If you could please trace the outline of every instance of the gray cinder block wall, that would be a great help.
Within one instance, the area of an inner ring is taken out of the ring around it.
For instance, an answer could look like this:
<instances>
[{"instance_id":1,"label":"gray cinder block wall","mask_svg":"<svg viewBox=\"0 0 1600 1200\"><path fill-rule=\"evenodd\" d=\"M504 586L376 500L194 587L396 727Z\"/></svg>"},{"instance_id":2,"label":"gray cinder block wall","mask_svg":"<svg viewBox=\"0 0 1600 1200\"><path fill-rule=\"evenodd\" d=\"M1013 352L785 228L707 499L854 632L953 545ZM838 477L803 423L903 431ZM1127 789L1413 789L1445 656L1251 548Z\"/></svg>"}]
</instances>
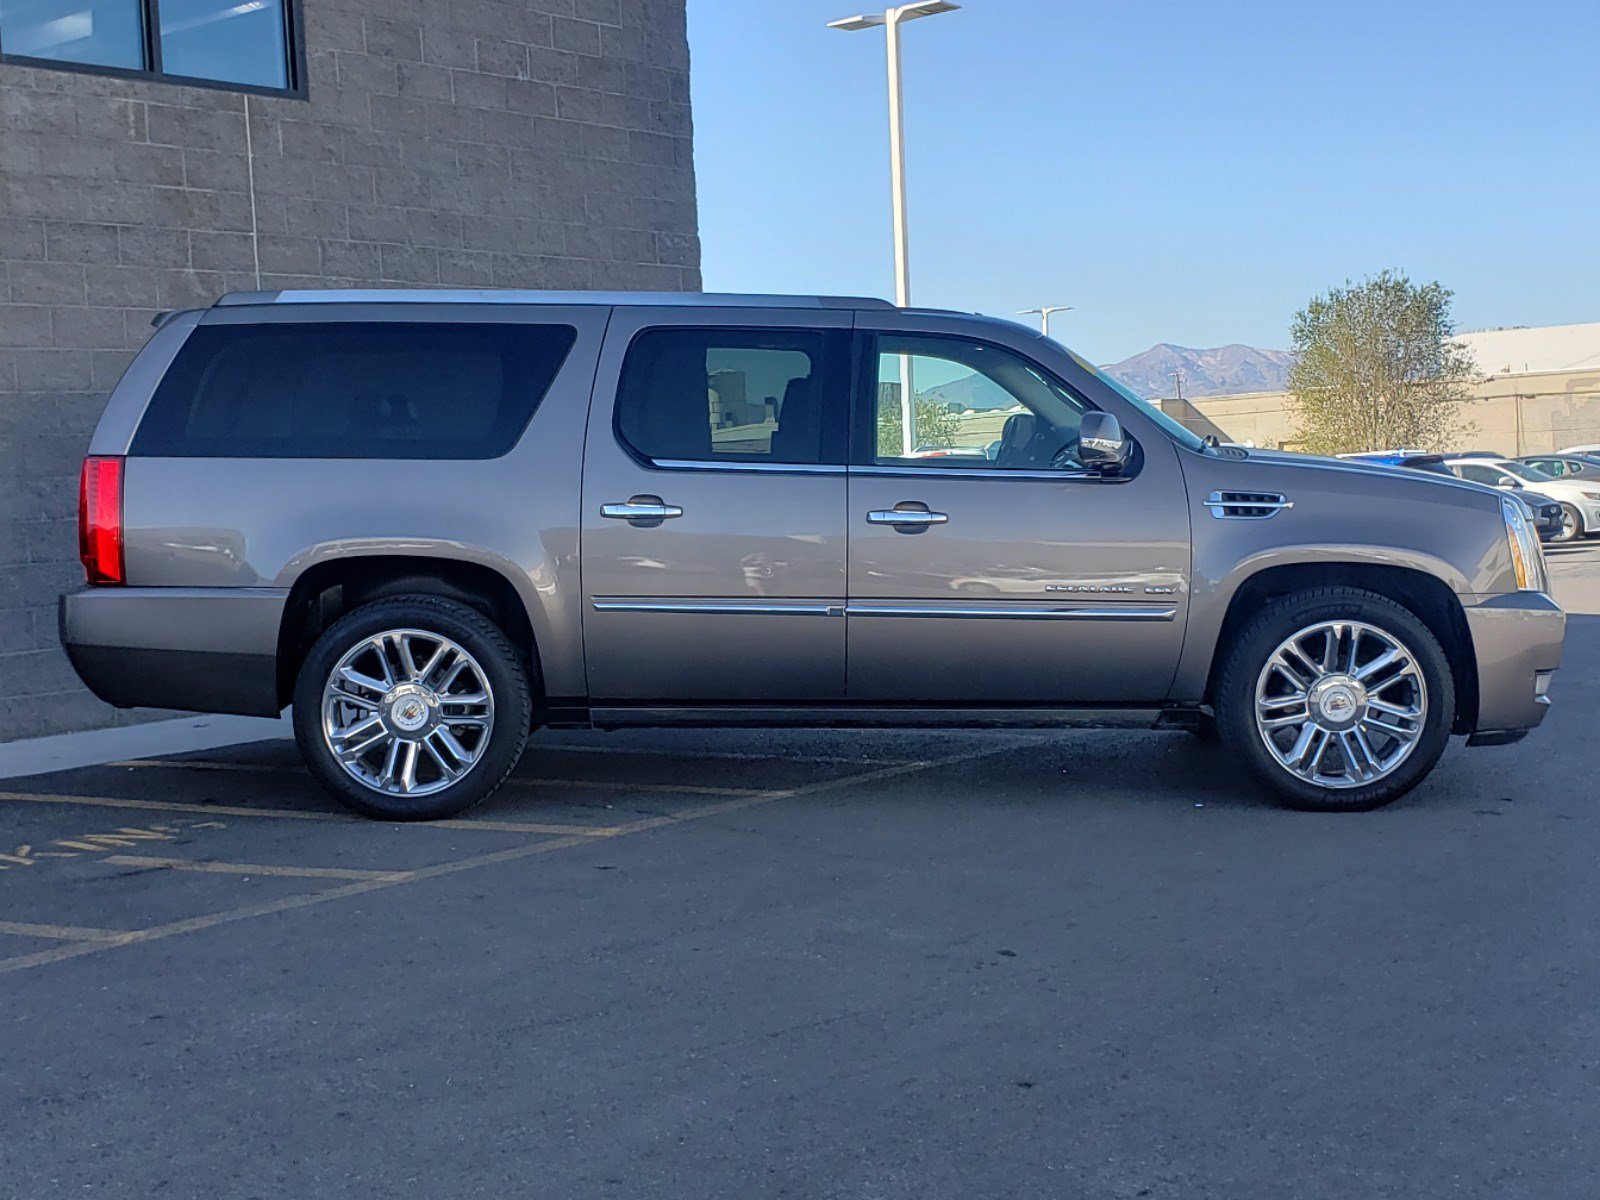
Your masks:
<instances>
[{"instance_id":1,"label":"gray cinder block wall","mask_svg":"<svg viewBox=\"0 0 1600 1200\"><path fill-rule=\"evenodd\" d=\"M303 0L307 94L300 100L0 63L0 741L136 720L154 714L118 714L82 690L58 646L55 598L81 582L74 531L79 462L105 398L160 310L207 305L225 291L288 287L395 285L699 289L684 0Z\"/></svg>"}]
</instances>

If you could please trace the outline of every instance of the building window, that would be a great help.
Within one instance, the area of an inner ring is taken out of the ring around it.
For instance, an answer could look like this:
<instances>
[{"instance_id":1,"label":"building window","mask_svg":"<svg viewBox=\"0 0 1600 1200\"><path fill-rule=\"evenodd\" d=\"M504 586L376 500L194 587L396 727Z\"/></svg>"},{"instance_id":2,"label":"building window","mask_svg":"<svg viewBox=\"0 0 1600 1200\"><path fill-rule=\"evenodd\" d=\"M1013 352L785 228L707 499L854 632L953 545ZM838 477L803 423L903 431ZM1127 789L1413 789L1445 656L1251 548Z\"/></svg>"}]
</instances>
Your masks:
<instances>
[{"instance_id":1,"label":"building window","mask_svg":"<svg viewBox=\"0 0 1600 1200\"><path fill-rule=\"evenodd\" d=\"M0 0L0 60L76 68L103 73L160 78L249 90L298 93L303 83L298 41L299 24L298 0Z\"/></svg>"}]
</instances>

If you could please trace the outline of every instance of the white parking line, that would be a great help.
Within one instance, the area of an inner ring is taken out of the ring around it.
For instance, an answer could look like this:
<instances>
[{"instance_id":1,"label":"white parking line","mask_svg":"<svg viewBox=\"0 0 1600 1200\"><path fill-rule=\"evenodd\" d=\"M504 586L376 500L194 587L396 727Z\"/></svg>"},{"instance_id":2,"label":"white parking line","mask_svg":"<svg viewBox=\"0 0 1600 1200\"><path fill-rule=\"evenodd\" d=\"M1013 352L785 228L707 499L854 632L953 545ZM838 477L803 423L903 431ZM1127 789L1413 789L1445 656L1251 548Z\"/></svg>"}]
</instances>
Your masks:
<instances>
[{"instance_id":1,"label":"white parking line","mask_svg":"<svg viewBox=\"0 0 1600 1200\"><path fill-rule=\"evenodd\" d=\"M189 803L177 801L156 801L109 797L56 794L0 792L0 801L54 805L71 805L152 811L201 813L212 817L227 816L365 824L365 819L341 812ZM491 832L528 833L599 838L611 836L616 827L591 827L574 825L467 819L450 819L404 826L419 829L466 829Z\"/></svg>"},{"instance_id":2,"label":"white parking line","mask_svg":"<svg viewBox=\"0 0 1600 1200\"><path fill-rule=\"evenodd\" d=\"M22 936L73 941L96 942L113 942L130 936L128 932L103 929L4 921L0 921L0 933Z\"/></svg>"},{"instance_id":3,"label":"white parking line","mask_svg":"<svg viewBox=\"0 0 1600 1200\"><path fill-rule=\"evenodd\" d=\"M380 890L410 886L422 881L594 843L592 839L566 836L422 868L397 877L356 881L334 889L285 898L131 932L115 941L97 942L82 941L60 947L0 960L0 974L29 969L81 956L326 903ZM690 822L762 804L856 786L934 768L947 767L1011 749L1010 742L998 746L937 759L903 763L832 780L723 801L673 815L646 818L616 827L611 835L621 837L676 824Z\"/></svg>"}]
</instances>

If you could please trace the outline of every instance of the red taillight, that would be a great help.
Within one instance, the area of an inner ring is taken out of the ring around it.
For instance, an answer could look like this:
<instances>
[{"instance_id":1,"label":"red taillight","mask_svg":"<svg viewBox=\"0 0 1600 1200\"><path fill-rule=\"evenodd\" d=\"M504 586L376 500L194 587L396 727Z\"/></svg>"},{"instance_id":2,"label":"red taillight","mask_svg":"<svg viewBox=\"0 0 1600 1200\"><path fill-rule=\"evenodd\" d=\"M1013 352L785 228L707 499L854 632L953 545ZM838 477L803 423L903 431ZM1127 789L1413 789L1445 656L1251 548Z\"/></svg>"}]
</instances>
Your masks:
<instances>
[{"instance_id":1,"label":"red taillight","mask_svg":"<svg viewBox=\"0 0 1600 1200\"><path fill-rule=\"evenodd\" d=\"M123 460L119 457L91 457L84 459L80 481L79 527L80 553L88 583L92 585L121 584L125 582L122 502Z\"/></svg>"}]
</instances>

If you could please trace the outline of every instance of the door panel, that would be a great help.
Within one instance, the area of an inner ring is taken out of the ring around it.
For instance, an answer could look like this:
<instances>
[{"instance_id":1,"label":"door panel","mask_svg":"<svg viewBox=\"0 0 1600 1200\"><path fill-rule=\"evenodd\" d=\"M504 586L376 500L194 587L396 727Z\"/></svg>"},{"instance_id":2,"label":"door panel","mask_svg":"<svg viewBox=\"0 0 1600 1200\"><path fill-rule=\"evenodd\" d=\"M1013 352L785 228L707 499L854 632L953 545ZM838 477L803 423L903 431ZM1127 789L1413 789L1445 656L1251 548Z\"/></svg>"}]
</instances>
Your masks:
<instances>
[{"instance_id":1,"label":"door panel","mask_svg":"<svg viewBox=\"0 0 1600 1200\"><path fill-rule=\"evenodd\" d=\"M844 697L844 599L847 484L840 438L847 400L848 312L701 311L617 309L609 330L596 385L586 445L582 537L585 643L590 696L595 702L836 701Z\"/></svg>"},{"instance_id":2,"label":"door panel","mask_svg":"<svg viewBox=\"0 0 1600 1200\"><path fill-rule=\"evenodd\" d=\"M868 369L857 395L896 414L855 425L860 435L849 487L848 685L852 701L910 703L1154 703L1166 698L1179 658L1187 612L1190 535L1186 495L1175 449L1165 437L1133 416L1124 428L1141 447L1131 477L1116 482L1089 476L1061 449L1075 444L1076 415L1084 398L1052 376L1054 389L1041 392L1013 362L997 362L995 354L1030 356L1029 349L996 344L988 355L961 356L988 372L988 380L965 379L951 368L917 358L909 370L886 352L881 385ZM897 422L906 411L893 379L912 378L916 404L933 417L909 440ZM972 408L971 397L1003 406L997 380L1035 407ZM903 447L912 441L927 458L905 457ZM915 343L887 340L884 345L903 351ZM897 508L919 523L895 523ZM932 392L945 414L925 404ZM1048 467L1059 455L1064 469Z\"/></svg>"}]
</instances>

